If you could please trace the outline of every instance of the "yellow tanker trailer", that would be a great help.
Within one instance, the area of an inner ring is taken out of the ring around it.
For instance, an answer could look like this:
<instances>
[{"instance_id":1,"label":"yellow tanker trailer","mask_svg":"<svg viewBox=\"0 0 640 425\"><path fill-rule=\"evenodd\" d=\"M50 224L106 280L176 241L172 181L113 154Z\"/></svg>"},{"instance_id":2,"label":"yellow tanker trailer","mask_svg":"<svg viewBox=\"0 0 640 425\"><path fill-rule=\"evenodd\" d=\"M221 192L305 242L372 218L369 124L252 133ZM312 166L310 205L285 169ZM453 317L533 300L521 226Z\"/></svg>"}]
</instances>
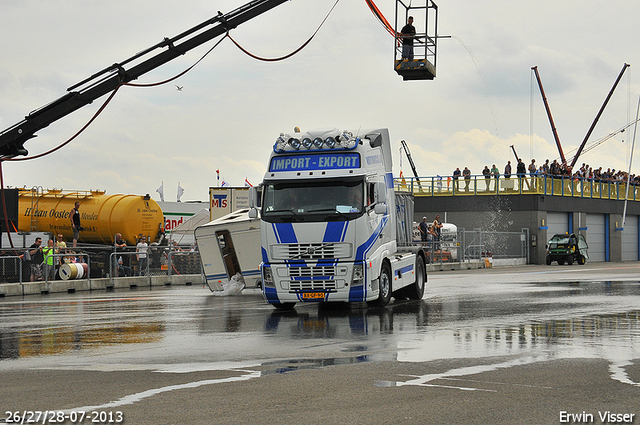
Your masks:
<instances>
[{"instance_id":1,"label":"yellow tanker trailer","mask_svg":"<svg viewBox=\"0 0 640 425\"><path fill-rule=\"evenodd\" d=\"M164 222L162 210L157 203L148 196L130 195L106 195L104 191L70 192L59 190L30 190L20 189L19 193L18 210L18 230L26 232L35 231L63 235L68 242L72 239L72 233L70 213L76 202L80 202L80 221L83 229L80 233L79 242L98 244L113 244L115 233L121 233L129 245L135 245L138 235L146 235L151 243L158 241Z\"/></svg>"}]
</instances>

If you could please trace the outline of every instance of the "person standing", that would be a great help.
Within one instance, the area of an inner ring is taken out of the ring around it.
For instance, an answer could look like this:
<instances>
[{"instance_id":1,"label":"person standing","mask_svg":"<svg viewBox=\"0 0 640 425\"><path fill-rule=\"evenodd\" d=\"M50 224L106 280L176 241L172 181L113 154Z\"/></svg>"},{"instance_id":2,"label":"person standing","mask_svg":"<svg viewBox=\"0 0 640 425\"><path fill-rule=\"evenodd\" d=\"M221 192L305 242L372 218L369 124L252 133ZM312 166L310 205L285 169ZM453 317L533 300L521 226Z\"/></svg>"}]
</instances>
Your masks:
<instances>
[{"instance_id":1,"label":"person standing","mask_svg":"<svg viewBox=\"0 0 640 425\"><path fill-rule=\"evenodd\" d=\"M143 234L140 239L140 240L136 246L136 254L138 262L139 272L139 276L145 275L147 270L148 264L148 246L146 242L146 238Z\"/></svg>"},{"instance_id":2,"label":"person standing","mask_svg":"<svg viewBox=\"0 0 640 425\"><path fill-rule=\"evenodd\" d=\"M42 279L42 266L44 258L41 246L42 239L39 237L37 237L34 242L29 248L28 251L30 258L31 278L30 276L31 283Z\"/></svg>"},{"instance_id":3,"label":"person standing","mask_svg":"<svg viewBox=\"0 0 640 425\"><path fill-rule=\"evenodd\" d=\"M53 239L49 239L47 247L42 250L44 258L44 272L45 280L49 281L50 280L54 280L55 276L55 270L56 270L54 262L54 256L55 252Z\"/></svg>"},{"instance_id":4,"label":"person standing","mask_svg":"<svg viewBox=\"0 0 640 425\"><path fill-rule=\"evenodd\" d=\"M413 16L408 16L408 22L401 30L399 37L402 38L402 60L412 61L414 57L413 42L416 33L416 29L413 25Z\"/></svg>"},{"instance_id":5,"label":"person standing","mask_svg":"<svg viewBox=\"0 0 640 425\"><path fill-rule=\"evenodd\" d=\"M60 252L64 253L66 251L64 250L67 246L65 240L64 242L64 237L62 234L58 234L57 236L55 245L57 249L56 252L56 253L60 253Z\"/></svg>"},{"instance_id":6,"label":"person standing","mask_svg":"<svg viewBox=\"0 0 640 425\"><path fill-rule=\"evenodd\" d=\"M462 174L458 166L456 168L453 173L454 189L455 193L459 191L459 178L461 175Z\"/></svg>"},{"instance_id":7,"label":"person standing","mask_svg":"<svg viewBox=\"0 0 640 425\"><path fill-rule=\"evenodd\" d=\"M433 223L432 224L432 229L435 236L434 237L434 250L438 250L441 249L440 246L441 234L441 230L443 226L440 220L440 216L436 215Z\"/></svg>"},{"instance_id":8,"label":"person standing","mask_svg":"<svg viewBox=\"0 0 640 425\"><path fill-rule=\"evenodd\" d=\"M465 181L465 192L469 192L469 187L471 176L471 171L467 168L469 167L465 167L462 173Z\"/></svg>"},{"instance_id":9,"label":"person standing","mask_svg":"<svg viewBox=\"0 0 640 425\"><path fill-rule=\"evenodd\" d=\"M535 179L537 171L537 167L535 163L535 159L532 159L530 165L529 163L528 170L530 175L533 188L535 189L536 185L536 179Z\"/></svg>"},{"instance_id":10,"label":"person standing","mask_svg":"<svg viewBox=\"0 0 640 425\"><path fill-rule=\"evenodd\" d=\"M504 170L504 174L505 178L509 179L511 175L512 170L510 161L508 161L506 165Z\"/></svg>"},{"instance_id":11,"label":"person standing","mask_svg":"<svg viewBox=\"0 0 640 425\"><path fill-rule=\"evenodd\" d=\"M80 205L80 201L76 201L73 208L70 212L70 219L72 227L73 233L73 241L72 246L75 248L77 245L77 241L79 238L79 231L81 230L80 217L79 209Z\"/></svg>"},{"instance_id":12,"label":"person standing","mask_svg":"<svg viewBox=\"0 0 640 425\"><path fill-rule=\"evenodd\" d=\"M65 254L67 250L66 251L67 246L65 240L64 242L64 237L62 234L58 234L57 237L55 245L56 247L55 254L61 254L59 253ZM63 258L59 258L57 262L56 263L56 267L58 267L68 260L69 259L65 257L63 261Z\"/></svg>"},{"instance_id":13,"label":"person standing","mask_svg":"<svg viewBox=\"0 0 640 425\"><path fill-rule=\"evenodd\" d=\"M428 239L429 230L428 227L427 218L423 216L422 221L419 225L419 230L420 232L422 245L423 247L427 245Z\"/></svg>"},{"instance_id":14,"label":"person standing","mask_svg":"<svg viewBox=\"0 0 640 425\"><path fill-rule=\"evenodd\" d=\"M493 164L491 170L491 174L494 179L495 179L495 191L498 192L498 187L499 169L495 166L497 165Z\"/></svg>"},{"instance_id":15,"label":"person standing","mask_svg":"<svg viewBox=\"0 0 640 425\"><path fill-rule=\"evenodd\" d=\"M130 256L126 255L123 258L122 253L127 251L127 246L126 242L123 238L121 233L116 233L114 239L114 247L117 257L116 261L118 265L118 268L122 267L124 271L128 270L129 272L125 275L130 276L130 271Z\"/></svg>"},{"instance_id":16,"label":"person standing","mask_svg":"<svg viewBox=\"0 0 640 425\"><path fill-rule=\"evenodd\" d=\"M490 189L490 184L491 172L486 164L482 172L485 178L486 191L488 192Z\"/></svg>"},{"instance_id":17,"label":"person standing","mask_svg":"<svg viewBox=\"0 0 640 425\"><path fill-rule=\"evenodd\" d=\"M518 162L516 167L519 184L519 190L523 190L524 189L523 184L523 179L527 184L528 187L529 185L528 181L526 181L526 166L524 162L519 158L518 157Z\"/></svg>"}]
</instances>

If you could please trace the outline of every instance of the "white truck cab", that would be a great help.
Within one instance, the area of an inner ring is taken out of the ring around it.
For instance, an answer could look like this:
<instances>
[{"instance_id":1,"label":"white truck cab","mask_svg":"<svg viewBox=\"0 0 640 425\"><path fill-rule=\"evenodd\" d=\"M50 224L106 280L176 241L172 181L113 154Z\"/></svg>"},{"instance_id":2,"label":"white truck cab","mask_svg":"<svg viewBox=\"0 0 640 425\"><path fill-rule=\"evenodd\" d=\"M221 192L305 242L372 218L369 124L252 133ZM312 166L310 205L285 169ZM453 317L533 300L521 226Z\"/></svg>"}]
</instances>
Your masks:
<instances>
[{"instance_id":1,"label":"white truck cab","mask_svg":"<svg viewBox=\"0 0 640 425\"><path fill-rule=\"evenodd\" d=\"M420 247L411 247L413 200L409 195L395 196L393 187L391 146L387 128L356 133L334 129L321 129L304 133L282 134L277 138L262 185L261 212L262 290L265 300L280 309L292 308L297 302L367 302L371 305L383 306L390 302L390 297L420 299L423 295L426 278L425 257ZM253 201L253 215L257 216L257 201Z\"/></svg>"}]
</instances>

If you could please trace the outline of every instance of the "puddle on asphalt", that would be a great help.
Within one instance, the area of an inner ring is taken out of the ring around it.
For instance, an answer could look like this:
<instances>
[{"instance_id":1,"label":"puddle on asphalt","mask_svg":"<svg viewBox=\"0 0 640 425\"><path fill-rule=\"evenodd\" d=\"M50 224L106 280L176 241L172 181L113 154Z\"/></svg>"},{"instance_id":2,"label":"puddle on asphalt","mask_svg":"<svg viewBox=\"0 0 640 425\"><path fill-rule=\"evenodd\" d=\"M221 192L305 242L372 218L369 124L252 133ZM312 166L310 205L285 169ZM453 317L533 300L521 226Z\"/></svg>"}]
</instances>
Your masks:
<instances>
[{"instance_id":1,"label":"puddle on asphalt","mask_svg":"<svg viewBox=\"0 0 640 425\"><path fill-rule=\"evenodd\" d=\"M5 359L41 356L61 355L90 349L123 344L140 344L160 341L164 331L164 324L130 324L126 324L95 328L78 328L66 327L19 331L15 332L0 332L0 360Z\"/></svg>"},{"instance_id":2,"label":"puddle on asphalt","mask_svg":"<svg viewBox=\"0 0 640 425\"><path fill-rule=\"evenodd\" d=\"M618 351L625 353L621 360L638 357L640 336L640 282L566 282L537 284L539 291L510 292L503 295L481 294L432 297L424 300L395 302L383 309L369 309L365 305L318 307L314 305L302 305L290 312L276 312L266 306L224 299L225 307L214 310L209 299L193 314L150 300L122 300L123 305L94 302L81 308L73 304L54 307L65 311L59 313L52 308L44 314L21 327L18 321L30 314L26 306L19 316L2 318L2 323L12 323L0 329L0 359L72 354L108 346L155 343L162 344L163 339L191 335L195 342L214 339L222 344L245 338L252 344L264 342L272 352L250 351L254 358L282 358L282 347L291 348L291 352L301 345L310 346L335 345L335 351L346 359L312 360L313 367L319 367L317 362L354 362L388 360L419 362L441 359L501 356L519 354L537 354L560 350L592 357L612 356L608 352ZM309 360L294 360L272 368L274 374L308 367ZM111 322L120 315L124 318L119 324L99 325L98 314ZM60 326L56 314L77 325ZM59 326L45 327L49 321Z\"/></svg>"}]
</instances>

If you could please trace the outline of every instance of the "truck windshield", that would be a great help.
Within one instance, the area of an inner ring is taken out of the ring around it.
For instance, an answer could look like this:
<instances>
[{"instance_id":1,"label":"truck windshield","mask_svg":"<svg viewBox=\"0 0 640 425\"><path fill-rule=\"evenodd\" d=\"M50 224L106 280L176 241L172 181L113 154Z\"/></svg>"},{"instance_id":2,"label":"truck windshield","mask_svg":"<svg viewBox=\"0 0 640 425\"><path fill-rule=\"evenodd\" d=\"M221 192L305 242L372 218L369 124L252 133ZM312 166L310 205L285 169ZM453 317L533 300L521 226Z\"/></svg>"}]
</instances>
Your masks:
<instances>
[{"instance_id":1,"label":"truck windshield","mask_svg":"<svg viewBox=\"0 0 640 425\"><path fill-rule=\"evenodd\" d=\"M364 210L363 200L364 196L364 181L361 177L357 179L345 179L340 181L332 180L318 180L271 182L266 182L263 191L263 202L262 219L268 222L325 221L342 221L354 219L362 214Z\"/></svg>"}]
</instances>

